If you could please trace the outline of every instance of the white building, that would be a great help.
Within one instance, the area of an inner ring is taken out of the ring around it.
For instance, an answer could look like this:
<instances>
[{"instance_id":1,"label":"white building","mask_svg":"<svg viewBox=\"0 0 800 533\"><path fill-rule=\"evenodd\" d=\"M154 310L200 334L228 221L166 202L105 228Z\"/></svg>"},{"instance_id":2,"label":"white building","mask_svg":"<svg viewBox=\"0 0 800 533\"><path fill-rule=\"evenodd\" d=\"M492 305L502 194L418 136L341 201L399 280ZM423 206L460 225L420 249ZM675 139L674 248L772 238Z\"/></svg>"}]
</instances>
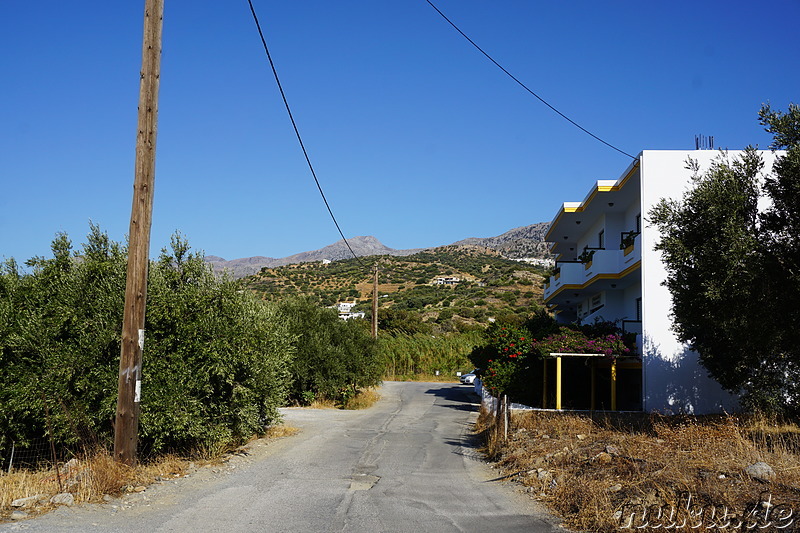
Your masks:
<instances>
[{"instance_id":1,"label":"white building","mask_svg":"<svg viewBox=\"0 0 800 533\"><path fill-rule=\"evenodd\" d=\"M514 259L515 261L522 262L529 264L546 267L550 267L554 266L554 260L547 258L520 258L518 259Z\"/></svg>"},{"instance_id":2,"label":"white building","mask_svg":"<svg viewBox=\"0 0 800 533\"><path fill-rule=\"evenodd\" d=\"M343 314L350 313L357 302L338 302L335 307L339 314Z\"/></svg>"},{"instance_id":3,"label":"white building","mask_svg":"<svg viewBox=\"0 0 800 533\"><path fill-rule=\"evenodd\" d=\"M357 306L357 302L338 302L334 307L338 313L338 317L343 320L346 320L354 318L364 318L366 313L362 312L352 312L353 307Z\"/></svg>"},{"instance_id":4,"label":"white building","mask_svg":"<svg viewBox=\"0 0 800 533\"><path fill-rule=\"evenodd\" d=\"M678 341L671 329L671 295L663 284L667 272L654 246L660 236L657 228L647 223L648 212L663 198L679 199L688 188L692 172L686 168L688 157L698 162L703 173L720 154L715 151L654 151L646 150L623 172L619 179L597 181L582 202L564 202L552 222L546 237L556 258L556 272L545 285L544 303L555 312L558 321L590 323L597 319L616 321L627 331L638 333L637 342L642 359L641 376L634 376L641 384L641 408L648 411L703 413L735 410L738 405L737 399L722 389L699 363L697 354ZM765 172L770 171L775 159L773 152L761 151ZM731 159L742 153L731 151Z\"/></svg>"},{"instance_id":5,"label":"white building","mask_svg":"<svg viewBox=\"0 0 800 533\"><path fill-rule=\"evenodd\" d=\"M454 286L460 283L461 279L457 277L449 276L440 276L435 278L433 283L436 285Z\"/></svg>"}]
</instances>

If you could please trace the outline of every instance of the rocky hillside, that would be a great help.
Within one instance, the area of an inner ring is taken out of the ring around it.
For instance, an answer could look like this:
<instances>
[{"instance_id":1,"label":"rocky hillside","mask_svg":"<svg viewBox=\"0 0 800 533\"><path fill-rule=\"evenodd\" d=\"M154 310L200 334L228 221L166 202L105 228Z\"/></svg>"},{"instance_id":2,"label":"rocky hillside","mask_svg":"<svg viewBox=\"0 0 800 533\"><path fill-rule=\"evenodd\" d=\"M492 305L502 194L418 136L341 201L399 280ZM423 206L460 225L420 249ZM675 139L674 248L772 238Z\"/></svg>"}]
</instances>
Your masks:
<instances>
[{"instance_id":1,"label":"rocky hillside","mask_svg":"<svg viewBox=\"0 0 800 533\"><path fill-rule=\"evenodd\" d=\"M468 238L452 244L457 245L471 245L482 246L493 249L499 252L505 257L512 259L531 258L549 258L549 246L543 241L550 223L538 223L532 225L515 228L495 237L483 238Z\"/></svg>"},{"instance_id":2,"label":"rocky hillside","mask_svg":"<svg viewBox=\"0 0 800 533\"><path fill-rule=\"evenodd\" d=\"M334 261L351 258L352 256L343 239L318 250L304 252L281 258L275 258L260 256L230 260L215 256L206 256L206 261L212 264L216 272L227 271L236 279L256 274L263 268L274 268L287 265L327 260ZM533 225L516 228L495 237L483 238L468 238L452 244L451 246L475 246L492 249L500 253L504 258L517 259L529 257L540 258L549 258L548 248L543 239L548 227L548 223L538 223ZM387 247L373 236L359 236L347 240L354 251L359 257L386 255L397 257L409 256L424 251L420 248L400 250Z\"/></svg>"}]
</instances>

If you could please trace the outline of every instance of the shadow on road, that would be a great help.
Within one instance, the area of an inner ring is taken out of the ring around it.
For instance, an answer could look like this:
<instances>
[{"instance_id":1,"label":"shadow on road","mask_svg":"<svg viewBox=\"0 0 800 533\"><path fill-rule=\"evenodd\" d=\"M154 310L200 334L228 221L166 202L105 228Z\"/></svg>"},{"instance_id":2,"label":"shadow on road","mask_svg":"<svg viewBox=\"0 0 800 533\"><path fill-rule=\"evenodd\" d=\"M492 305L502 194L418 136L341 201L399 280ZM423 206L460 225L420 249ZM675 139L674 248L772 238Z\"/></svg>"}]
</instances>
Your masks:
<instances>
[{"instance_id":1,"label":"shadow on road","mask_svg":"<svg viewBox=\"0 0 800 533\"><path fill-rule=\"evenodd\" d=\"M453 384L455 385L428 389L425 393L437 397L436 405L461 411L477 412L480 406L479 397L474 393L472 388ZM452 453L478 461L486 460L481 450L483 443L481 435L474 433L473 423L465 420L462 425L460 438L443 440L445 444L452 446Z\"/></svg>"},{"instance_id":2,"label":"shadow on road","mask_svg":"<svg viewBox=\"0 0 800 533\"><path fill-rule=\"evenodd\" d=\"M453 409L465 411L477 411L480 404L478 396L472 392L471 388L466 387L459 385L454 385L446 387L428 389L424 394L430 394L451 403L438 403L438 405Z\"/></svg>"},{"instance_id":3,"label":"shadow on road","mask_svg":"<svg viewBox=\"0 0 800 533\"><path fill-rule=\"evenodd\" d=\"M471 427L467 427L462 435L461 439L455 440L456 439L445 440L444 443L453 447L452 453L458 455L477 461L485 461L485 455L481 450L483 446L483 442L480 434L473 433Z\"/></svg>"}]
</instances>

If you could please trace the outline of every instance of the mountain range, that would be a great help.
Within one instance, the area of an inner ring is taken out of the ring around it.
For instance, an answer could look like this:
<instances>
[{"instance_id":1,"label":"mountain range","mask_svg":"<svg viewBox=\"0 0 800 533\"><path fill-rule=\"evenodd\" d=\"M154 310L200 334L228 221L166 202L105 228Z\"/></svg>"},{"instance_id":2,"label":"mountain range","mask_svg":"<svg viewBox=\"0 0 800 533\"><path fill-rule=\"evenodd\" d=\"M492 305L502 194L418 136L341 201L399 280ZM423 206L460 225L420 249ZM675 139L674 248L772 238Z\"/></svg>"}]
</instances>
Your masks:
<instances>
[{"instance_id":1,"label":"mountain range","mask_svg":"<svg viewBox=\"0 0 800 533\"><path fill-rule=\"evenodd\" d=\"M235 278L240 278L255 274L265 267L272 268L285 265L328 260L333 261L351 258L352 254L343 239L317 250L304 252L281 258L258 256L229 260L217 256L209 255L204 258L218 272L227 271ZM467 238L445 246L478 246L494 249L509 259L534 258L549 258L548 247L543 238L550 224L539 223L512 229L498 236L485 238ZM351 238L347 241L355 254L360 257L380 255L401 256L412 255L431 248L404 249L400 250L387 247L373 236L360 236Z\"/></svg>"}]
</instances>

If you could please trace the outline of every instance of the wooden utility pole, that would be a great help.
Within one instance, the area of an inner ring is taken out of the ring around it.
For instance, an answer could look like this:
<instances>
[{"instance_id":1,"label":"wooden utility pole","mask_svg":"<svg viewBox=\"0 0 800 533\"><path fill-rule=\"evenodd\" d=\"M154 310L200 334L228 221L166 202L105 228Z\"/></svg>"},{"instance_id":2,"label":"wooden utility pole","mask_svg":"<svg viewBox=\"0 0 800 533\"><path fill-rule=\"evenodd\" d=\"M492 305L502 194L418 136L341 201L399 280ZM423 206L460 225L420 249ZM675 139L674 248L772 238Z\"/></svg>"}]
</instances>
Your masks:
<instances>
[{"instance_id":1,"label":"wooden utility pole","mask_svg":"<svg viewBox=\"0 0 800 533\"><path fill-rule=\"evenodd\" d=\"M117 461L133 466L137 461L138 426L146 298L147 294L147 279L155 171L155 158L163 12L163 0L145 0L142 64L138 113L138 128L136 149L134 190L130 222L127 271L115 431L114 456Z\"/></svg>"},{"instance_id":2,"label":"wooden utility pole","mask_svg":"<svg viewBox=\"0 0 800 533\"><path fill-rule=\"evenodd\" d=\"M373 291L372 306L372 337L377 340L378 328L378 264L376 263L374 267Z\"/></svg>"}]
</instances>

